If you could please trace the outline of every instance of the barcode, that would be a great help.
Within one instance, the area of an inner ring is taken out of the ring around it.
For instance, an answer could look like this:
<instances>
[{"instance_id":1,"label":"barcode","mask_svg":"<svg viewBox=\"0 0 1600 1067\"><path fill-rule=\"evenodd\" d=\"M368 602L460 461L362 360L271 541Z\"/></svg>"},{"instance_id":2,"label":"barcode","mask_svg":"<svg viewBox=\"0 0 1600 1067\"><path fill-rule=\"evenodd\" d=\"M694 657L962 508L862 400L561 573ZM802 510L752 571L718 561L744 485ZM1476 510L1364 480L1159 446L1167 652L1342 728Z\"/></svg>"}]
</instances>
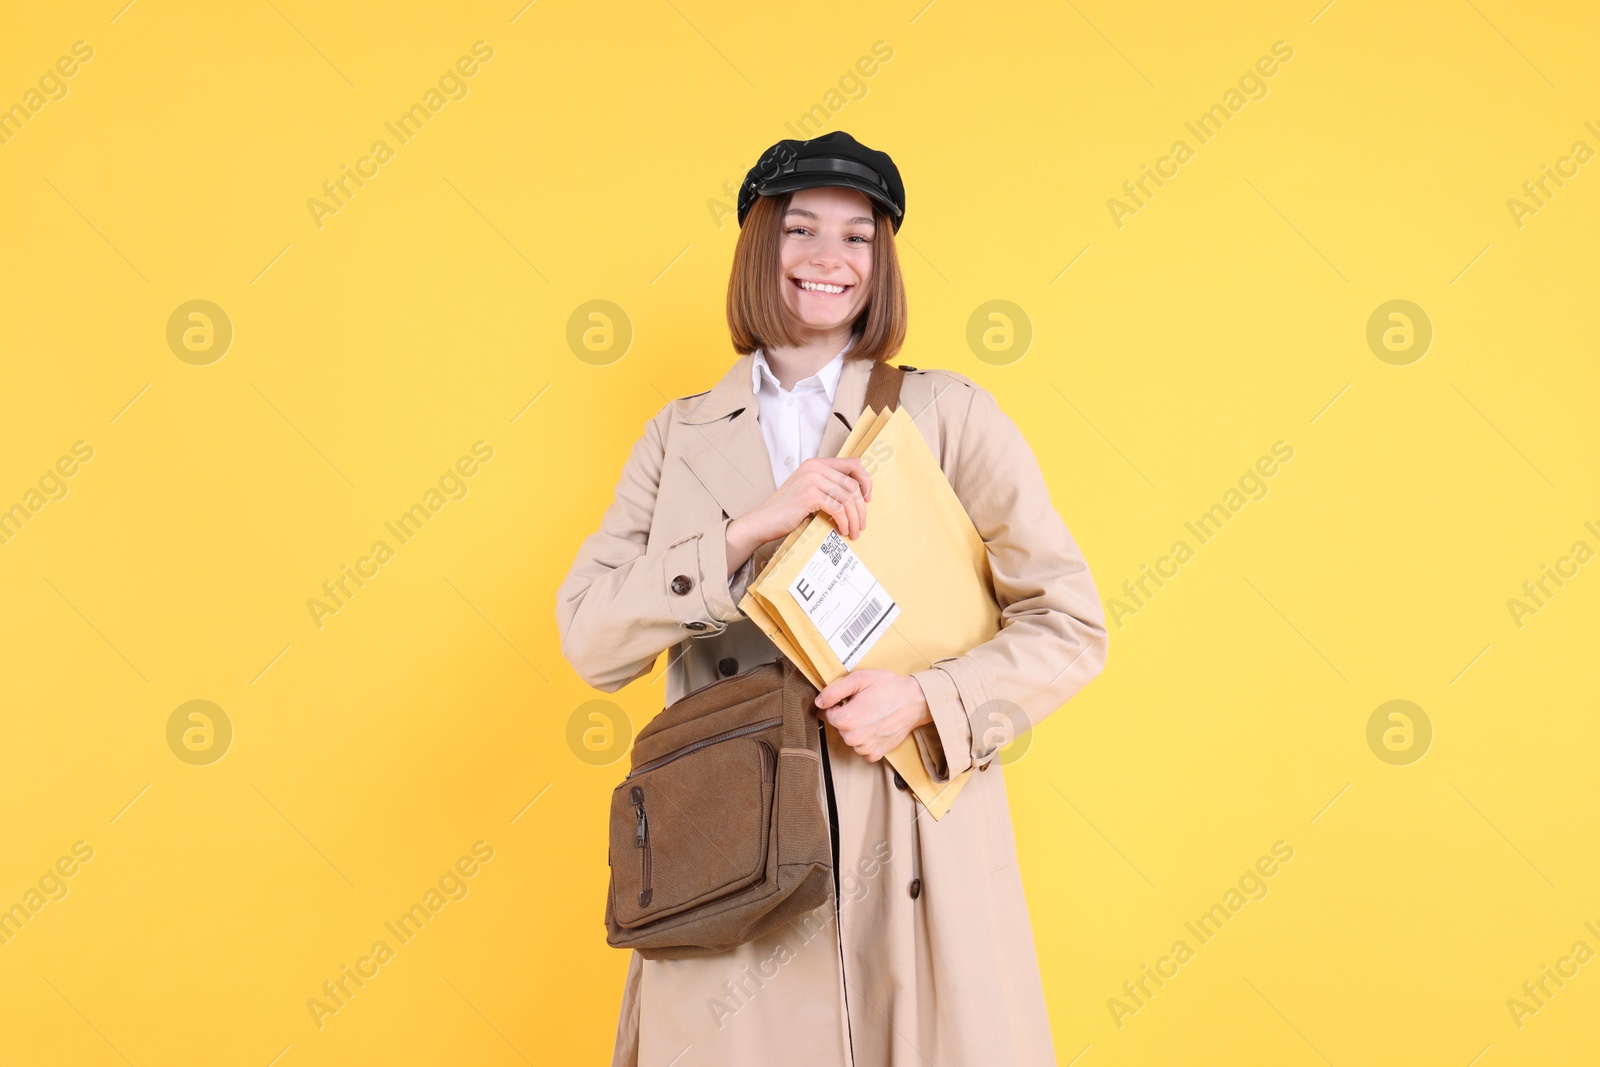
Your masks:
<instances>
[{"instance_id":1,"label":"barcode","mask_svg":"<svg viewBox=\"0 0 1600 1067\"><path fill-rule=\"evenodd\" d=\"M859 610L855 618L845 628L840 642L847 647L852 646L866 630L870 626L875 624L881 612L880 601L874 596Z\"/></svg>"}]
</instances>

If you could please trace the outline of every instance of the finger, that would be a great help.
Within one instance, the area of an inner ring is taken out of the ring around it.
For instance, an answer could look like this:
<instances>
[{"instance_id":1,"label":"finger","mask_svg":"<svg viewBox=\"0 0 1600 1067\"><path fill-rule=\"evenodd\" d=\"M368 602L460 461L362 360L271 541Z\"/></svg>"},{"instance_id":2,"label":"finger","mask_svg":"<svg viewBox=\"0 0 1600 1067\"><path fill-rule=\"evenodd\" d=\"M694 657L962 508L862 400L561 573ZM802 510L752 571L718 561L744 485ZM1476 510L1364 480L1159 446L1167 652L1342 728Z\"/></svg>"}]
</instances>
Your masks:
<instances>
[{"instance_id":1,"label":"finger","mask_svg":"<svg viewBox=\"0 0 1600 1067\"><path fill-rule=\"evenodd\" d=\"M859 459L853 458L831 458L816 457L805 462L811 466L802 466L808 475L817 478L824 478L840 487L841 492L859 493L861 489L861 481L852 473L858 469L864 474L864 468Z\"/></svg>"},{"instance_id":2,"label":"finger","mask_svg":"<svg viewBox=\"0 0 1600 1067\"><path fill-rule=\"evenodd\" d=\"M859 536L859 522L854 498L846 496L842 498L837 488L831 488L826 492L839 503L838 520L838 527L841 533L848 538L853 539Z\"/></svg>"},{"instance_id":3,"label":"finger","mask_svg":"<svg viewBox=\"0 0 1600 1067\"><path fill-rule=\"evenodd\" d=\"M844 510L844 505L825 490L821 490L822 499L816 509L824 512L832 518L836 527L843 532L847 532L848 523Z\"/></svg>"},{"instance_id":4,"label":"finger","mask_svg":"<svg viewBox=\"0 0 1600 1067\"><path fill-rule=\"evenodd\" d=\"M841 510L844 522L840 530L844 535L852 540L859 536L858 519L853 502L847 499L842 502Z\"/></svg>"},{"instance_id":5,"label":"finger","mask_svg":"<svg viewBox=\"0 0 1600 1067\"><path fill-rule=\"evenodd\" d=\"M828 708L859 691L865 680L854 671L828 684L820 691L814 701L815 705L820 708Z\"/></svg>"},{"instance_id":6,"label":"finger","mask_svg":"<svg viewBox=\"0 0 1600 1067\"><path fill-rule=\"evenodd\" d=\"M814 700L814 705L821 710L837 710L836 706L853 694L855 690L847 681L848 676L834 682L822 689ZM834 716L829 716L827 721L834 722Z\"/></svg>"},{"instance_id":7,"label":"finger","mask_svg":"<svg viewBox=\"0 0 1600 1067\"><path fill-rule=\"evenodd\" d=\"M824 508L833 519L837 528L843 535L853 538L859 535L859 530L852 527L854 520L849 499L841 499L836 488L823 489L825 501Z\"/></svg>"},{"instance_id":8,"label":"finger","mask_svg":"<svg viewBox=\"0 0 1600 1067\"><path fill-rule=\"evenodd\" d=\"M863 461L856 457L853 461L853 467L850 473L853 479L857 481L860 486L863 497L867 500L871 500L871 490L872 480L866 469Z\"/></svg>"},{"instance_id":9,"label":"finger","mask_svg":"<svg viewBox=\"0 0 1600 1067\"><path fill-rule=\"evenodd\" d=\"M845 473L829 468L824 468L818 472L818 477L824 479L834 495L843 498L862 498L860 483Z\"/></svg>"},{"instance_id":10,"label":"finger","mask_svg":"<svg viewBox=\"0 0 1600 1067\"><path fill-rule=\"evenodd\" d=\"M861 495L860 484L853 479L834 471L829 471L830 480L827 492L843 502L848 509L848 528L844 532L852 538L859 537L865 526L865 501Z\"/></svg>"},{"instance_id":11,"label":"finger","mask_svg":"<svg viewBox=\"0 0 1600 1067\"><path fill-rule=\"evenodd\" d=\"M866 471L864 461L857 457L838 457L835 462L837 470L858 484L865 499L871 500L871 477Z\"/></svg>"}]
</instances>

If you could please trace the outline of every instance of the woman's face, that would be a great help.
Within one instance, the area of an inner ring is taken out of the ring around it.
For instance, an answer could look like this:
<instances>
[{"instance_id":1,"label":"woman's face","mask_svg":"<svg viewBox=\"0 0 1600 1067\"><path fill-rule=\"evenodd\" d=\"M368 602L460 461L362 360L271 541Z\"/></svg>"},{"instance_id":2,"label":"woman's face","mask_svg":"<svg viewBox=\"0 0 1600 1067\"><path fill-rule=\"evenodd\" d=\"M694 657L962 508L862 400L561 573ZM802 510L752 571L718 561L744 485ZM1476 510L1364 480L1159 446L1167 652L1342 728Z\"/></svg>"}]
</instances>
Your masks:
<instances>
[{"instance_id":1,"label":"woman's face","mask_svg":"<svg viewBox=\"0 0 1600 1067\"><path fill-rule=\"evenodd\" d=\"M780 252L782 299L793 320L805 332L833 332L852 323L866 304L872 281L872 242L875 237L873 214L869 199L859 191L839 186L822 186L795 191L783 220Z\"/></svg>"}]
</instances>

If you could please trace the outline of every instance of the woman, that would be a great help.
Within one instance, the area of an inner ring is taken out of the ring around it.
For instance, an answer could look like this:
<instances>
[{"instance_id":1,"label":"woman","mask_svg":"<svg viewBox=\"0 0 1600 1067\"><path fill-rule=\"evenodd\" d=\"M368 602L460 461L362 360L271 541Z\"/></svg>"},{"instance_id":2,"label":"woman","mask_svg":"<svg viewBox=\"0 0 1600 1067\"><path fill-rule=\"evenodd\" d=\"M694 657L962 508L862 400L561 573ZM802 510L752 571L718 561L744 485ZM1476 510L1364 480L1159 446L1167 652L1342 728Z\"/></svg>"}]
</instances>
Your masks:
<instances>
[{"instance_id":1,"label":"woman","mask_svg":"<svg viewBox=\"0 0 1600 1067\"><path fill-rule=\"evenodd\" d=\"M953 371L910 368L900 395L985 543L1004 622L998 635L971 651L909 675L857 668L816 697L825 728L823 792L834 835L836 894L820 912L725 954L682 960L629 960L613 1065L857 1065L1055 1064L1055 1060L997 749L1081 690L1104 666L1107 636L1096 588L1074 540L1055 510L1031 447L985 388ZM894 357L905 335L905 302L894 237L904 216L904 190L892 159L839 132L769 148L743 185L727 313L738 360L711 390L670 402L644 426L598 532L587 538L557 595L562 652L588 684L611 693L647 673L666 650L666 702L781 655L736 605L785 535L820 510L849 538L864 530L872 481L858 460L833 458L861 412L872 363ZM941 821L930 819L883 756L915 731L930 774L941 779L978 767Z\"/></svg>"}]
</instances>

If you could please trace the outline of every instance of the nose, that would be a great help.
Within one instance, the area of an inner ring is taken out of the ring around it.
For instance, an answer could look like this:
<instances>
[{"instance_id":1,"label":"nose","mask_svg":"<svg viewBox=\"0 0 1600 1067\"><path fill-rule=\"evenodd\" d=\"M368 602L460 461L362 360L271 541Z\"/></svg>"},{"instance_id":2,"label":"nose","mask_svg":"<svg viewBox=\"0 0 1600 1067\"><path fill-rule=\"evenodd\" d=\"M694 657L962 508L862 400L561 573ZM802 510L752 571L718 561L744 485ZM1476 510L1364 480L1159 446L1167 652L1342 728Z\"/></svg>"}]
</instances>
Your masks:
<instances>
[{"instance_id":1,"label":"nose","mask_svg":"<svg viewBox=\"0 0 1600 1067\"><path fill-rule=\"evenodd\" d=\"M832 268L841 264L842 258L836 249L829 245L819 245L810 260L811 264L820 268Z\"/></svg>"}]
</instances>

